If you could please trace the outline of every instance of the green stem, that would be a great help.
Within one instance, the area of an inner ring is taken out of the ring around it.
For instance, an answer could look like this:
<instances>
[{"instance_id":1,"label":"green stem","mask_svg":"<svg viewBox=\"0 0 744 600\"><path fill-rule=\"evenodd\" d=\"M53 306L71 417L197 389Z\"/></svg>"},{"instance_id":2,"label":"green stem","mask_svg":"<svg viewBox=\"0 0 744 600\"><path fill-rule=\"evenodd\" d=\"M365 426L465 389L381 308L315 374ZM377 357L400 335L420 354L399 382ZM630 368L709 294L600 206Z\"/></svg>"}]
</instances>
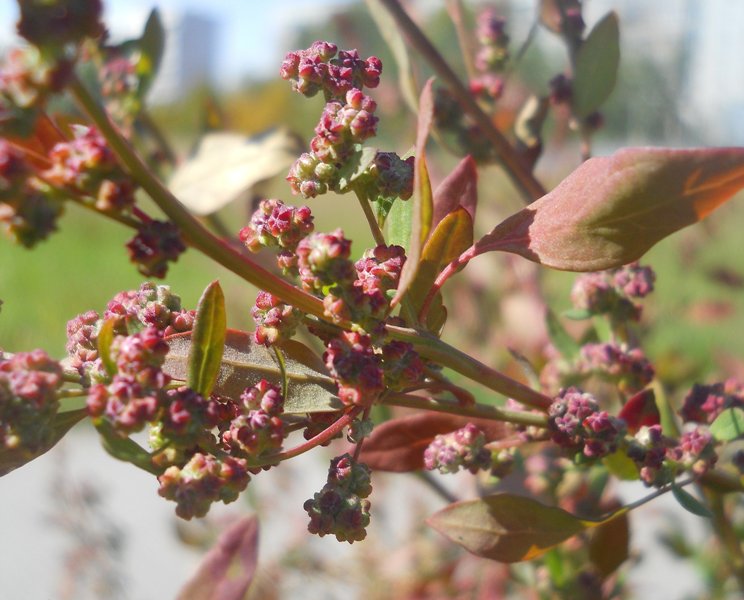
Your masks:
<instances>
[{"instance_id":1,"label":"green stem","mask_svg":"<svg viewBox=\"0 0 744 600\"><path fill-rule=\"evenodd\" d=\"M469 406L463 406L459 403L438 401L430 398L406 394L389 394L380 402L383 404L439 412L461 416L479 418L500 421L521 425L545 428L547 424L547 419L545 415L529 412L506 410L495 406L480 404Z\"/></svg>"},{"instance_id":2,"label":"green stem","mask_svg":"<svg viewBox=\"0 0 744 600\"><path fill-rule=\"evenodd\" d=\"M533 201L545 195L546 191L532 173L529 167L516 152L509 142L494 125L490 118L477 104L466 87L426 36L412 20L401 6L398 0L380 0L394 18L400 29L404 32L412 46L419 52L449 88L464 110L475 122L489 141L493 144L493 148L503 165L509 177L528 201Z\"/></svg>"},{"instance_id":3,"label":"green stem","mask_svg":"<svg viewBox=\"0 0 744 600\"><path fill-rule=\"evenodd\" d=\"M191 245L223 266L255 286L267 291L303 311L323 318L323 306L321 300L277 277L216 237L198 222L178 200L153 174L140 158L125 138L121 135L104 110L88 91L77 77L73 76L69 85L69 89L86 114L91 118L114 152L135 180L154 201L170 220L176 225Z\"/></svg>"},{"instance_id":4,"label":"green stem","mask_svg":"<svg viewBox=\"0 0 744 600\"><path fill-rule=\"evenodd\" d=\"M413 344L419 354L443 366L448 367L464 376L485 386L505 396L510 397L526 405L546 411L552 402L551 398L487 366L470 356L435 337L411 329L390 325L386 325L386 331L391 338Z\"/></svg>"},{"instance_id":5,"label":"green stem","mask_svg":"<svg viewBox=\"0 0 744 600\"><path fill-rule=\"evenodd\" d=\"M360 205L369 225L373 237L376 244L384 246L387 245L386 241L371 207L370 203L365 194L364 194L355 188L354 191Z\"/></svg>"}]
</instances>

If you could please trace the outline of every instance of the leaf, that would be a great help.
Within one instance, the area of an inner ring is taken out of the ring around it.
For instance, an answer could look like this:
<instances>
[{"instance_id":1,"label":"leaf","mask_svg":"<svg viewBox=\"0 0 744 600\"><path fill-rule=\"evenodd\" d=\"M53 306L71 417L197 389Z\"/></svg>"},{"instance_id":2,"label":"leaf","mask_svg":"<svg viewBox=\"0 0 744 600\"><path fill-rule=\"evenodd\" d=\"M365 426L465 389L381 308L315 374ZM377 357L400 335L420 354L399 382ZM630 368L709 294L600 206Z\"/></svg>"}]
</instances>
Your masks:
<instances>
[{"instance_id":1,"label":"leaf","mask_svg":"<svg viewBox=\"0 0 744 600\"><path fill-rule=\"evenodd\" d=\"M347 190L348 186L356 180L370 165L374 160L378 152L376 148L366 147L361 148L351 156L338 171L339 179L338 186L342 192Z\"/></svg>"},{"instance_id":2,"label":"leaf","mask_svg":"<svg viewBox=\"0 0 744 600\"><path fill-rule=\"evenodd\" d=\"M112 376L118 372L118 368L116 362L111 355L111 348L114 338L114 330L116 323L116 319L107 319L103 324L97 336L97 346L98 354L107 373Z\"/></svg>"},{"instance_id":3,"label":"leaf","mask_svg":"<svg viewBox=\"0 0 744 600\"><path fill-rule=\"evenodd\" d=\"M485 419L477 419L445 414L423 413L393 419L376 426L369 438L365 439L361 452L360 461L366 464L372 469L391 472L407 472L424 469L423 453L437 435L449 433L463 427L469 423L473 423L483 431L489 441L502 438L506 432L506 427L503 423Z\"/></svg>"},{"instance_id":4,"label":"leaf","mask_svg":"<svg viewBox=\"0 0 744 600\"><path fill-rule=\"evenodd\" d=\"M580 47L575 57L572 102L573 112L580 118L585 118L597 109L608 98L615 86L620 59L619 30L618 18L616 12L612 11L604 16L593 28Z\"/></svg>"},{"instance_id":5,"label":"leaf","mask_svg":"<svg viewBox=\"0 0 744 600\"><path fill-rule=\"evenodd\" d=\"M392 16L379 0L366 0L367 8L381 35L390 49L396 62L398 73L398 85L404 100L412 112L416 113L418 107L417 102L416 85L407 48L406 42L400 34L400 30Z\"/></svg>"},{"instance_id":6,"label":"leaf","mask_svg":"<svg viewBox=\"0 0 744 600\"><path fill-rule=\"evenodd\" d=\"M634 481L640 479L638 468L633 460L623 450L618 450L602 459L602 462L610 473L619 479L626 481Z\"/></svg>"},{"instance_id":7,"label":"leaf","mask_svg":"<svg viewBox=\"0 0 744 600\"><path fill-rule=\"evenodd\" d=\"M153 9L148 18L142 35L139 40L138 44L140 55L135 68L140 79L138 90L139 97L144 98L156 76L162 59L165 45L165 32L157 9Z\"/></svg>"},{"instance_id":8,"label":"leaf","mask_svg":"<svg viewBox=\"0 0 744 600\"><path fill-rule=\"evenodd\" d=\"M696 498L688 492L674 483L672 485L672 493L675 498L682 507L689 512L697 516L705 518L713 518L713 516L709 509Z\"/></svg>"},{"instance_id":9,"label":"leaf","mask_svg":"<svg viewBox=\"0 0 744 600\"><path fill-rule=\"evenodd\" d=\"M660 423L660 414L657 406L655 393L653 389L647 389L639 392L632 396L624 405L618 413L618 417L622 419L627 423L629 434L635 434L641 427L645 426L649 427Z\"/></svg>"},{"instance_id":10,"label":"leaf","mask_svg":"<svg viewBox=\"0 0 744 600\"><path fill-rule=\"evenodd\" d=\"M302 151L295 137L287 129L279 128L259 135L250 137L230 132L210 133L201 138L195 155L175 169L168 186L176 197L195 215L207 215L215 212L237 199L259 183L286 171Z\"/></svg>"},{"instance_id":11,"label":"leaf","mask_svg":"<svg viewBox=\"0 0 744 600\"><path fill-rule=\"evenodd\" d=\"M711 434L719 441L730 441L738 438L744 435L744 410L737 407L733 407L725 410L714 420L710 427Z\"/></svg>"},{"instance_id":12,"label":"leaf","mask_svg":"<svg viewBox=\"0 0 744 600\"><path fill-rule=\"evenodd\" d=\"M110 423L104 420L101 420L95 423L96 428L100 435L102 445L107 452L116 459L132 464L154 475L160 475L161 471L153 465L152 458L148 452L128 437L123 437L116 432Z\"/></svg>"},{"instance_id":13,"label":"leaf","mask_svg":"<svg viewBox=\"0 0 744 600\"><path fill-rule=\"evenodd\" d=\"M685 149L649 148L638 147L621 150L609 157L598 157L587 160L547 195L507 219L475 244L475 255L494 250L511 252L552 268L571 271L595 271L617 267L637 259L658 241L678 230L702 219L744 186L744 148Z\"/></svg>"},{"instance_id":14,"label":"leaf","mask_svg":"<svg viewBox=\"0 0 744 600\"><path fill-rule=\"evenodd\" d=\"M564 11L570 9L568 8L581 10L580 0L540 0L539 5L539 15L541 24L554 33L560 34L562 30L561 4Z\"/></svg>"},{"instance_id":15,"label":"leaf","mask_svg":"<svg viewBox=\"0 0 744 600\"><path fill-rule=\"evenodd\" d=\"M479 499L457 502L434 514L426 521L429 525L451 540L477 556L508 563L532 559L577 534L618 517L628 509L621 509L602 521L582 520L559 508L546 506L533 499L509 494L496 494Z\"/></svg>"},{"instance_id":16,"label":"leaf","mask_svg":"<svg viewBox=\"0 0 744 600\"><path fill-rule=\"evenodd\" d=\"M391 305L399 303L415 277L421 253L421 249L427 237L431 227L432 209L432 192L426 162L425 146L432 126L434 114L433 78L430 78L425 85L420 97L414 175L414 197L407 202L411 204L411 218L408 236L409 241L405 246L407 258L402 269L397 290Z\"/></svg>"},{"instance_id":17,"label":"leaf","mask_svg":"<svg viewBox=\"0 0 744 600\"><path fill-rule=\"evenodd\" d=\"M436 227L424 246L415 278L409 289L409 296L416 312L420 309L423 302L442 269L473 244L473 223L470 215L464 208L460 207L447 215Z\"/></svg>"},{"instance_id":18,"label":"leaf","mask_svg":"<svg viewBox=\"0 0 744 600\"><path fill-rule=\"evenodd\" d=\"M288 383L288 394L285 400L285 414L338 411L344 406L335 395L336 389L335 383L328 373L322 360L308 348L300 343L292 340L278 346L284 356ZM282 385L281 369L273 350L256 343L249 332L227 329L221 366L213 392L231 398L238 398L245 388L257 384L262 378L278 385ZM189 332L166 337L170 347L163 370L174 379L185 380L187 373L187 358L192 344Z\"/></svg>"},{"instance_id":19,"label":"leaf","mask_svg":"<svg viewBox=\"0 0 744 600\"><path fill-rule=\"evenodd\" d=\"M387 219L388 234L387 238L390 245L398 245L408 250L411 235L413 215L413 201L397 201L392 204Z\"/></svg>"},{"instance_id":20,"label":"leaf","mask_svg":"<svg viewBox=\"0 0 744 600\"><path fill-rule=\"evenodd\" d=\"M617 518L598 526L591 537L588 548L590 560L603 578L610 576L629 558L629 549L630 535L628 514L623 514Z\"/></svg>"},{"instance_id":21,"label":"leaf","mask_svg":"<svg viewBox=\"0 0 744 600\"><path fill-rule=\"evenodd\" d=\"M210 395L217 379L220 369L225 340L226 324L226 316L224 295L218 281L216 279L206 287L198 303L191 338L191 344L188 357L188 370L187 385L205 397Z\"/></svg>"},{"instance_id":22,"label":"leaf","mask_svg":"<svg viewBox=\"0 0 744 600\"><path fill-rule=\"evenodd\" d=\"M4 448L0 450L0 477L1 477L41 456L53 448L72 428L76 424L86 417L87 413L86 409L80 409L57 413L54 418L50 426L51 432L45 444L35 452L30 452L26 449L17 449L11 450Z\"/></svg>"},{"instance_id":23,"label":"leaf","mask_svg":"<svg viewBox=\"0 0 744 600\"><path fill-rule=\"evenodd\" d=\"M477 165L474 159L469 155L464 158L439 185L433 195L433 228L449 214L461 206L469 213L472 221L474 221L477 204L477 188L478 178Z\"/></svg>"},{"instance_id":24,"label":"leaf","mask_svg":"<svg viewBox=\"0 0 744 600\"><path fill-rule=\"evenodd\" d=\"M550 340L555 347L565 359L570 360L576 357L580 354L581 346L577 341L573 339L563 326L553 311L549 309L546 312L546 325Z\"/></svg>"},{"instance_id":25,"label":"leaf","mask_svg":"<svg viewBox=\"0 0 744 600\"><path fill-rule=\"evenodd\" d=\"M255 516L241 518L221 534L216 544L205 556L196 572L180 591L177 600L243 600L252 582L257 567L258 555L258 521Z\"/></svg>"}]
</instances>

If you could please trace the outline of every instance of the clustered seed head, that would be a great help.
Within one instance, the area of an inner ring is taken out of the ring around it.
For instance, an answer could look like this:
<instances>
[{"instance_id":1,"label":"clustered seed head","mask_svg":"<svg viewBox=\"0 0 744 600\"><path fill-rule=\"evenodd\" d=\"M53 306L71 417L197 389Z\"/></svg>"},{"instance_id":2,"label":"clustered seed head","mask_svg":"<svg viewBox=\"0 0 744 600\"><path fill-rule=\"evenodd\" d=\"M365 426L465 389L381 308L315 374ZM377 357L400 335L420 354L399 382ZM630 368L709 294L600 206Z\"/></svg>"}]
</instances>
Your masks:
<instances>
[{"instance_id":1,"label":"clustered seed head","mask_svg":"<svg viewBox=\"0 0 744 600\"><path fill-rule=\"evenodd\" d=\"M486 440L485 434L474 424L468 423L465 427L444 435L437 435L424 452L424 465L427 470L437 469L440 473L455 473L462 469L474 474L481 470L490 469L492 463L491 452L485 448Z\"/></svg>"},{"instance_id":2,"label":"clustered seed head","mask_svg":"<svg viewBox=\"0 0 744 600\"><path fill-rule=\"evenodd\" d=\"M709 430L704 425L688 428L681 436L678 445L667 451L667 457L686 471L690 472L697 477L702 476L715 466L717 459L714 440Z\"/></svg>"},{"instance_id":3,"label":"clustered seed head","mask_svg":"<svg viewBox=\"0 0 744 600\"><path fill-rule=\"evenodd\" d=\"M423 361L410 343L394 340L382 346L382 364L384 372L385 387L392 389L400 390L415 386L423 381L425 374Z\"/></svg>"},{"instance_id":4,"label":"clustered seed head","mask_svg":"<svg viewBox=\"0 0 744 600\"><path fill-rule=\"evenodd\" d=\"M331 233L312 233L299 242L296 251L299 274L303 287L308 291L320 291L330 286L350 281L354 275L354 267L350 260L351 241L347 239L340 228Z\"/></svg>"},{"instance_id":5,"label":"clustered seed head","mask_svg":"<svg viewBox=\"0 0 744 600\"><path fill-rule=\"evenodd\" d=\"M140 225L137 233L126 245L131 261L137 266L137 270L144 276L162 278L166 275L168 268L168 263L177 261L179 256L187 249L177 227L170 221L151 220Z\"/></svg>"},{"instance_id":6,"label":"clustered seed head","mask_svg":"<svg viewBox=\"0 0 744 600\"><path fill-rule=\"evenodd\" d=\"M302 313L294 307L283 302L268 292L260 291L251 312L256 326L254 337L257 343L267 346L292 338L302 318Z\"/></svg>"},{"instance_id":7,"label":"clustered seed head","mask_svg":"<svg viewBox=\"0 0 744 600\"><path fill-rule=\"evenodd\" d=\"M561 447L574 451L580 450L587 458L599 458L615 452L625 433L626 426L623 420L610 415L605 411L600 411L598 404L592 395L572 387L561 391L549 408L548 417L548 430L553 441Z\"/></svg>"},{"instance_id":8,"label":"clustered seed head","mask_svg":"<svg viewBox=\"0 0 744 600\"><path fill-rule=\"evenodd\" d=\"M365 60L361 60L357 50L339 51L336 45L323 41L316 41L308 49L289 52L282 63L280 74L283 79L291 81L293 89L307 97L311 97L323 90L326 100L343 98L350 89L375 88L379 83L383 63L374 55Z\"/></svg>"},{"instance_id":9,"label":"clustered seed head","mask_svg":"<svg viewBox=\"0 0 744 600\"><path fill-rule=\"evenodd\" d=\"M11 200L20 195L25 185L25 182L31 171L24 158L23 154L17 150L4 139L0 139L0 201L7 199Z\"/></svg>"},{"instance_id":10,"label":"clustered seed head","mask_svg":"<svg viewBox=\"0 0 744 600\"><path fill-rule=\"evenodd\" d=\"M294 207L275 199L265 199L260 202L258 208L252 216L249 224L240 231L239 236L241 240L250 251L256 252L265 247L276 247L293 252L300 240L312 232L314 228L313 217L308 206Z\"/></svg>"},{"instance_id":11,"label":"clustered seed head","mask_svg":"<svg viewBox=\"0 0 744 600\"><path fill-rule=\"evenodd\" d=\"M345 405L370 406L376 401L384 390L384 376L379 355L374 352L370 336L356 332L343 332L340 336L331 339L328 343L323 357L327 368L338 384L338 396Z\"/></svg>"},{"instance_id":12,"label":"clustered seed head","mask_svg":"<svg viewBox=\"0 0 744 600\"><path fill-rule=\"evenodd\" d=\"M483 72L503 70L509 58L508 46L510 37L506 34L506 20L498 14L494 8L488 7L480 12L477 18L477 28L476 33L478 41L481 46L478 51L475 60L477 69Z\"/></svg>"},{"instance_id":13,"label":"clustered seed head","mask_svg":"<svg viewBox=\"0 0 744 600\"><path fill-rule=\"evenodd\" d=\"M404 160L394 152L385 152L377 151L372 162L362 175L354 182L366 189L368 197L390 199L399 198L403 200L409 199L413 193L414 165L415 160L413 155Z\"/></svg>"},{"instance_id":14,"label":"clustered seed head","mask_svg":"<svg viewBox=\"0 0 744 600\"><path fill-rule=\"evenodd\" d=\"M644 297L652 292L655 279L655 275L651 268L639 266L637 262L620 268L601 272L584 274L576 279L571 294L572 302L577 309L586 311L591 314L608 314L617 320L639 320L641 313L641 307L633 301Z\"/></svg>"},{"instance_id":15,"label":"clustered seed head","mask_svg":"<svg viewBox=\"0 0 744 600\"><path fill-rule=\"evenodd\" d=\"M643 389L652 381L655 375L655 370L640 348L629 348L613 343L598 343L596 344L585 344L581 349L581 356L578 367L579 372L586 375L595 374L617 385L618 389L624 393L634 393Z\"/></svg>"},{"instance_id":16,"label":"clustered seed head","mask_svg":"<svg viewBox=\"0 0 744 600\"><path fill-rule=\"evenodd\" d=\"M684 399L680 414L685 421L711 424L726 408L739 407L744 407L744 386L733 378L726 381L710 385L694 384L693 387Z\"/></svg>"},{"instance_id":17,"label":"clustered seed head","mask_svg":"<svg viewBox=\"0 0 744 600\"><path fill-rule=\"evenodd\" d=\"M16 242L28 248L32 248L39 242L44 240L57 229L57 221L64 209L62 200L53 193L49 188L32 178L21 195L0 201L0 224L3 224L7 234Z\"/></svg>"},{"instance_id":18,"label":"clustered seed head","mask_svg":"<svg viewBox=\"0 0 744 600\"><path fill-rule=\"evenodd\" d=\"M59 363L51 359L45 351L38 349L30 352L20 352L6 359L0 352L0 449L32 457L45 448L53 439L52 422L59 408L59 404L56 394L63 384L62 369Z\"/></svg>"},{"instance_id":19,"label":"clustered seed head","mask_svg":"<svg viewBox=\"0 0 744 600\"><path fill-rule=\"evenodd\" d=\"M308 531L321 537L331 534L339 541L355 542L366 538L366 528L370 521L370 502L366 499L372 492L370 469L364 464L355 462L348 453L333 459L329 468L327 482L321 490L303 504L310 518Z\"/></svg>"},{"instance_id":20,"label":"clustered seed head","mask_svg":"<svg viewBox=\"0 0 744 600\"><path fill-rule=\"evenodd\" d=\"M119 166L105 139L95 128L79 127L75 129L75 137L72 141L56 143L49 155L52 165L44 174L45 178L55 184L95 198L95 206L103 211L120 213L134 206L135 185Z\"/></svg>"}]
</instances>

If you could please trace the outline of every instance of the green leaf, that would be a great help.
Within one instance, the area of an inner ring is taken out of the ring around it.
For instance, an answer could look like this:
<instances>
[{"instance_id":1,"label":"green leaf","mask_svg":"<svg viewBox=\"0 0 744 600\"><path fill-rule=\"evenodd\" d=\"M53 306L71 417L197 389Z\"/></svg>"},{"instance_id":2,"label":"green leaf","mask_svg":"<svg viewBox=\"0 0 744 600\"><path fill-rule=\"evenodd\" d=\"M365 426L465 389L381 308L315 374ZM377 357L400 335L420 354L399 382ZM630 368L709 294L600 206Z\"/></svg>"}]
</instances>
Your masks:
<instances>
[{"instance_id":1,"label":"green leaf","mask_svg":"<svg viewBox=\"0 0 744 600\"><path fill-rule=\"evenodd\" d=\"M549 336L552 343L555 347L565 359L570 360L578 356L582 347L566 330L560 322L557 316L551 309L546 310L546 324Z\"/></svg>"},{"instance_id":2,"label":"green leaf","mask_svg":"<svg viewBox=\"0 0 744 600\"><path fill-rule=\"evenodd\" d=\"M366 0L369 12L376 24L382 37L390 49L396 62L398 74L398 86L407 105L413 113L417 113L417 102L416 85L406 42L401 35L400 30L392 16L379 0Z\"/></svg>"},{"instance_id":3,"label":"green leaf","mask_svg":"<svg viewBox=\"0 0 744 600\"><path fill-rule=\"evenodd\" d=\"M104 420L101 420L94 424L101 437L102 447L112 456L117 459L134 465L154 475L160 475L161 471L153 465L151 455L134 441L128 437L122 437L115 431L111 424Z\"/></svg>"},{"instance_id":4,"label":"green leaf","mask_svg":"<svg viewBox=\"0 0 744 600\"><path fill-rule=\"evenodd\" d=\"M111 355L111 348L114 338L115 319L108 319L103 324L97 336L97 344L98 354L107 373L111 376L115 375L118 370L116 362Z\"/></svg>"},{"instance_id":5,"label":"green leaf","mask_svg":"<svg viewBox=\"0 0 744 600\"><path fill-rule=\"evenodd\" d=\"M559 508L546 506L533 499L509 494L497 494L478 499L454 503L430 517L426 522L451 540L477 556L508 563L532 559L581 532L612 520L624 513L627 509L621 509L601 521L582 520Z\"/></svg>"},{"instance_id":6,"label":"green leaf","mask_svg":"<svg viewBox=\"0 0 744 600\"><path fill-rule=\"evenodd\" d=\"M674 483L672 485L672 493L675 498L682 507L689 512L697 516L705 518L712 518L713 516L709 509L688 492Z\"/></svg>"},{"instance_id":7,"label":"green leaf","mask_svg":"<svg viewBox=\"0 0 744 600\"><path fill-rule=\"evenodd\" d=\"M140 80L138 94L140 98L144 98L149 90L159 68L163 55L165 43L165 32L157 9L153 9L148 18L143 33L138 42L139 56L136 67Z\"/></svg>"},{"instance_id":8,"label":"green leaf","mask_svg":"<svg viewBox=\"0 0 744 600\"><path fill-rule=\"evenodd\" d=\"M370 165L374 160L378 152L376 148L360 146L358 150L347 160L339 170L339 190L343 192L347 191L349 187Z\"/></svg>"},{"instance_id":9,"label":"green leaf","mask_svg":"<svg viewBox=\"0 0 744 600\"><path fill-rule=\"evenodd\" d=\"M608 98L615 86L620 59L619 31L618 18L616 12L608 12L594 27L582 44L577 53L575 58L572 104L574 112L579 118L584 118L593 112Z\"/></svg>"},{"instance_id":10,"label":"green leaf","mask_svg":"<svg viewBox=\"0 0 744 600\"><path fill-rule=\"evenodd\" d=\"M233 524L219 536L216 544L203 558L195 574L180 591L177 600L243 600L254 578L258 560L258 519L254 516L244 517Z\"/></svg>"},{"instance_id":11,"label":"green leaf","mask_svg":"<svg viewBox=\"0 0 744 600\"><path fill-rule=\"evenodd\" d=\"M562 312L561 315L566 318L570 320L585 320L590 318L594 315L590 311L586 309L581 309L573 308Z\"/></svg>"},{"instance_id":12,"label":"green leaf","mask_svg":"<svg viewBox=\"0 0 744 600\"><path fill-rule=\"evenodd\" d=\"M408 251L410 240L410 233L412 228L413 212L413 203L409 200L394 202L389 212L387 220L388 234L388 241L390 245L399 245Z\"/></svg>"},{"instance_id":13,"label":"green leaf","mask_svg":"<svg viewBox=\"0 0 744 600\"><path fill-rule=\"evenodd\" d=\"M192 341L188 358L188 370L187 385L205 397L210 395L217 379L220 369L225 340L226 324L226 316L224 295L218 281L216 280L207 286L198 303L191 339Z\"/></svg>"},{"instance_id":14,"label":"green leaf","mask_svg":"<svg viewBox=\"0 0 744 600\"><path fill-rule=\"evenodd\" d=\"M631 481L640 479L638 468L633 460L622 450L618 450L602 459L602 462L610 473L621 480Z\"/></svg>"},{"instance_id":15,"label":"green leaf","mask_svg":"<svg viewBox=\"0 0 744 600\"><path fill-rule=\"evenodd\" d=\"M277 346L284 356L288 391L285 401L285 413L290 414L338 411L344 406L336 396L336 385L328 373L322 360L308 348L300 343L292 340ZM277 385L282 385L282 371L273 350L256 343L251 333L228 329L225 338L224 353L213 392L231 398L238 398L246 387L250 387L265 379ZM188 356L192 345L191 334L185 333L167 337L170 348L163 370L176 380L185 380L188 372Z\"/></svg>"},{"instance_id":16,"label":"green leaf","mask_svg":"<svg viewBox=\"0 0 744 600\"><path fill-rule=\"evenodd\" d=\"M653 245L677 230L701 220L744 187L744 148L713 148L709 149L627 148L607 157L595 157L585 162L548 194L505 220L475 244L474 255L496 250L516 253L528 259L552 268L571 271L594 271L618 267L639 258Z\"/></svg>"},{"instance_id":17,"label":"green leaf","mask_svg":"<svg viewBox=\"0 0 744 600\"><path fill-rule=\"evenodd\" d=\"M737 407L733 407L725 410L714 420L710 427L711 434L719 441L730 441L741 437L744 433L744 410Z\"/></svg>"},{"instance_id":18,"label":"green leaf","mask_svg":"<svg viewBox=\"0 0 744 600\"><path fill-rule=\"evenodd\" d=\"M76 424L86 417L87 413L86 409L81 409L57 413L50 425L50 432L43 446L32 453L26 449L17 449L13 450L5 449L0 450L0 477L3 476L37 458L52 449L72 428Z\"/></svg>"}]
</instances>

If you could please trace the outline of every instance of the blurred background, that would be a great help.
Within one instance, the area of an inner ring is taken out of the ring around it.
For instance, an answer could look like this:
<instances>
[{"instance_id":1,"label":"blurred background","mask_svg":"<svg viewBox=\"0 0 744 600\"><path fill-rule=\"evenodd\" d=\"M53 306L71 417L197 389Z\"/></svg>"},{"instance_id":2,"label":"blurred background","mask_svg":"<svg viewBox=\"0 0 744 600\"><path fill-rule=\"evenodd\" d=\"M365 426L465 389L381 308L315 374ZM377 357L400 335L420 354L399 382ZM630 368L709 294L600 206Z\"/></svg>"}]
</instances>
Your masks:
<instances>
[{"instance_id":1,"label":"blurred background","mask_svg":"<svg viewBox=\"0 0 744 600\"><path fill-rule=\"evenodd\" d=\"M173 597L213 538L211 529L178 525L169 504L157 497L153 478L109 458L98 445L94 431L79 427L52 452L0 481L1 593L9 598L116 597L141 600ZM323 104L320 98L308 100L293 93L277 74L284 54L322 38L382 59L385 66L382 85L372 92L380 107L377 146L403 154L412 146L416 125L398 90L394 61L362 3L352 0L286 0L279 2L164 0L158 3L167 32L166 52L151 97L151 115L186 159L214 117L221 127L248 137L282 126L307 143ZM594 137L593 153L603 155L627 145L744 145L744 75L740 62L744 52L744 4L724 0L585 0L585 19L589 28L611 8L620 16L622 58L617 87L602 110L605 125ZM651 250L646 261L658 270L657 291L647 303L647 350L661 375L678 384L744 374L744 276L741 202L734 200L703 224L680 233ZM137 288L143 279L128 262L123 246L131 232L70 207L57 233L31 253L0 238L0 347L11 352L43 347L54 356L64 356L65 321L88 309L102 310L115 292ZM374 596L360 566L365 550L305 537L301 502L323 484L325 466L308 460L280 474L261 475L237 505L212 511L209 522L219 525L247 508L269 512L273 529L263 529L262 548L274 561L297 566L307 576L311 554L324 564L317 577L283 584L281 597L325 598ZM219 277L226 292L231 326L252 329L249 311L256 291L191 251L172 266L165 282L192 308L208 282ZM498 123L508 129L530 92L546 93L549 79L566 69L566 50L550 32L540 29L520 62L499 112ZM579 143L564 121L548 121L543 154L535 174L552 187L579 164ZM481 172L478 229L482 234L523 204L495 165ZM322 196L311 203L319 231L344 226L358 257L372 238L361 228L357 205L349 200ZM452 65L462 68L457 39L442 0L405 3ZM106 0L106 20L113 42L139 36L154 2L149 0ZM502 334L482 337L483 324L479 321L461 330L444 332L452 342L473 345L473 352L488 363L502 364L508 355ZM653 564L637 577L638 597L692 598L699 581L683 572L660 589ZM536 0L491 1L505 17L515 53L536 21ZM514 339L531 342L530 311L515 301L498 303L498 320ZM472 264L472 281L483 287L485 303L500 292L495 280L505 267L495 257ZM556 310L568 309L572 274L545 273L545 287ZM0 38L6 49L14 43L15 2L0 2ZM252 192L293 202L282 173ZM438 182L459 159L437 149L432 156L431 175ZM222 219L236 233L250 214L245 202L225 208ZM401 488L380 477L379 487L392 487L394 494L422 495L422 515L432 503L423 487ZM387 536L375 534L370 542L378 549L401 543L388 519ZM649 508L653 520L669 514L661 503ZM415 58L420 83L429 75L426 66ZM317 593L302 594L304 584L317 586ZM341 560L355 566L344 577ZM289 496L286 502L276 500L277 489ZM485 2L465 2L472 10Z\"/></svg>"}]
</instances>

